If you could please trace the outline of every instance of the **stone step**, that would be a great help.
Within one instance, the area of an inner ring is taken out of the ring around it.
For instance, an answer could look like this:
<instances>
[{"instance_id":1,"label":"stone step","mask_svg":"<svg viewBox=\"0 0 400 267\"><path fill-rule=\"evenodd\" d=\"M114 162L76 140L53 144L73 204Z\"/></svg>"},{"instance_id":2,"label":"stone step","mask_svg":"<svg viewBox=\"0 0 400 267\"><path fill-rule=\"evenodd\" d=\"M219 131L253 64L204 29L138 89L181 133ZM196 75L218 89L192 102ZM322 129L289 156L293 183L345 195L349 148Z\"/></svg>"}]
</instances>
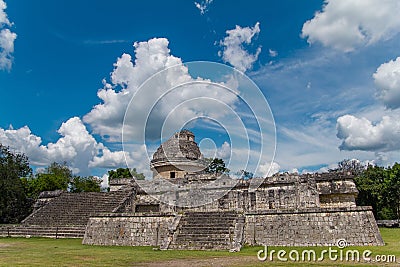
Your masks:
<instances>
[{"instance_id":1,"label":"stone step","mask_svg":"<svg viewBox=\"0 0 400 267\"><path fill-rule=\"evenodd\" d=\"M227 224L219 224L217 225L213 224L207 225L201 224L197 224L183 223L181 226L181 228L197 230L196 229L202 230L205 229L214 229L216 230L227 229L234 226L234 224L233 223Z\"/></svg>"},{"instance_id":2,"label":"stone step","mask_svg":"<svg viewBox=\"0 0 400 267\"><path fill-rule=\"evenodd\" d=\"M235 214L223 214L225 213L219 214L215 213L217 214L211 213L213 214L204 213L202 214L194 214L192 215L188 214L189 217L187 218L213 218L228 219L232 219L236 218L237 215Z\"/></svg>"},{"instance_id":3,"label":"stone step","mask_svg":"<svg viewBox=\"0 0 400 267\"><path fill-rule=\"evenodd\" d=\"M225 243L230 242L230 238L228 237L220 237L196 236L180 236L178 237L177 237L176 241L180 243L185 242L202 242L200 243L207 242L220 242Z\"/></svg>"},{"instance_id":4,"label":"stone step","mask_svg":"<svg viewBox=\"0 0 400 267\"><path fill-rule=\"evenodd\" d=\"M85 231L85 227L70 227L66 226L60 227L42 227L28 226L30 227L22 226L15 226L11 227L3 226L0 229L0 236L5 237L9 236L13 237L30 236L42 237L63 238L83 238Z\"/></svg>"},{"instance_id":5,"label":"stone step","mask_svg":"<svg viewBox=\"0 0 400 267\"><path fill-rule=\"evenodd\" d=\"M225 227L225 229L214 229L210 231L210 229L208 228L199 229L197 228L180 228L179 231L180 234L189 234L193 233L198 234L206 234L210 233L217 234L229 233L229 229L228 231ZM233 230L234 229L230 230L233 231Z\"/></svg>"},{"instance_id":6,"label":"stone step","mask_svg":"<svg viewBox=\"0 0 400 267\"><path fill-rule=\"evenodd\" d=\"M56 233L72 234L79 233L85 233L85 230L67 230L63 229L57 230L45 230L27 229L11 229L9 230L1 231L1 233L24 233L28 234L33 233L49 233L47 232Z\"/></svg>"},{"instance_id":7,"label":"stone step","mask_svg":"<svg viewBox=\"0 0 400 267\"><path fill-rule=\"evenodd\" d=\"M24 224L29 225L35 224L36 225L67 225L71 224L80 225L86 225L89 217L101 213L107 213L111 212L121 204L121 202L131 193L124 191L116 191L118 192L100 193L87 192L85 193L63 193L59 196L55 198L32 214L24 221Z\"/></svg>"},{"instance_id":8,"label":"stone step","mask_svg":"<svg viewBox=\"0 0 400 267\"><path fill-rule=\"evenodd\" d=\"M170 248L179 249L205 249L209 250L216 249L231 249L232 244L232 240L234 237L234 226L236 221L238 221L238 215L234 212L186 212L182 218L178 227L176 236L170 245Z\"/></svg>"},{"instance_id":9,"label":"stone step","mask_svg":"<svg viewBox=\"0 0 400 267\"><path fill-rule=\"evenodd\" d=\"M174 244L170 245L169 249L175 249L180 250L178 249L191 250L224 250L230 247L230 244L216 244L215 242L205 243L201 243L195 242L197 243L187 243L179 245Z\"/></svg>"},{"instance_id":10,"label":"stone step","mask_svg":"<svg viewBox=\"0 0 400 267\"><path fill-rule=\"evenodd\" d=\"M215 224L232 223L235 219L224 220L211 218L204 218L194 219L192 218L187 220L185 219L184 218L183 222L188 223L192 223L201 224L199 223L208 224Z\"/></svg>"}]
</instances>

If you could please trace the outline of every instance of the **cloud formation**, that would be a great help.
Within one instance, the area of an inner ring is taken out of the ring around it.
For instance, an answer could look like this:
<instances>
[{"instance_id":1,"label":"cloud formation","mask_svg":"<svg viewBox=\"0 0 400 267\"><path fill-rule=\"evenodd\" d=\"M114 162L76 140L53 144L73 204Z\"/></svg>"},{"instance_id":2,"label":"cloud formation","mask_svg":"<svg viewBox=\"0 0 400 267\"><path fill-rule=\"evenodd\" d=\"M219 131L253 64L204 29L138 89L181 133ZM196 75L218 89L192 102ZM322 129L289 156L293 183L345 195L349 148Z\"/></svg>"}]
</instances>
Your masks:
<instances>
[{"instance_id":1,"label":"cloud formation","mask_svg":"<svg viewBox=\"0 0 400 267\"><path fill-rule=\"evenodd\" d=\"M123 123L123 118L129 102L142 83L147 79L164 68L182 63L180 59L170 55L168 47L168 40L164 38L155 38L145 42L134 42L135 54L135 59L133 64L131 55L127 54L123 54L114 65L114 69L111 75L111 84L103 80L104 87L98 91L97 95L101 99L103 103L97 105L87 114L83 118L84 122L90 124L94 133L99 134L104 138L112 141L121 140L121 131Z\"/></svg>"},{"instance_id":2,"label":"cloud formation","mask_svg":"<svg viewBox=\"0 0 400 267\"><path fill-rule=\"evenodd\" d=\"M325 0L324 6L322 7L322 11L317 12L313 18L304 23L302 31L302 37L307 39L309 44L320 42L325 46L346 52L352 51L359 46L372 44L382 40L387 40L400 32L400 2L396 0Z\"/></svg>"},{"instance_id":3,"label":"cloud formation","mask_svg":"<svg viewBox=\"0 0 400 267\"><path fill-rule=\"evenodd\" d=\"M7 7L6 3L2 0L0 0L0 56L0 69L10 70L11 69L13 57L12 54L14 51L14 42L17 36L16 34L10 31L7 27L11 27L12 23L9 20L5 10Z\"/></svg>"},{"instance_id":4,"label":"cloud formation","mask_svg":"<svg viewBox=\"0 0 400 267\"><path fill-rule=\"evenodd\" d=\"M168 40L164 38L155 38L145 42L135 42L134 47L134 55L124 54L116 60L108 82L105 78L102 87L97 93L102 102L94 107L83 118L73 117L62 124L58 131L61 137L54 143L42 144L42 138L32 133L28 126L16 130L12 129L0 129L0 142L26 154L30 159L31 163L36 166L45 166L55 161L60 162L66 161L76 173L83 175L90 174L91 169L125 167L127 162L129 167L135 167L148 176L150 152L155 141L160 140L160 130L163 135L161 139L165 138L188 123L197 118L211 118L227 124L235 135L238 117L235 110L238 99L238 82L231 76L215 84L206 79L199 77L193 78L189 73L188 66L183 65L181 59L171 55L168 46ZM217 151L218 157L226 158L230 156L231 149L230 144L226 142ZM122 129L127 136L134 138L124 143L124 152L118 147L112 147L114 142L120 142ZM150 133L150 147L146 147L142 140L144 128ZM107 146L94 138L95 133L101 135ZM127 111L135 116L125 116ZM90 133L85 125L90 125Z\"/></svg>"},{"instance_id":5,"label":"cloud formation","mask_svg":"<svg viewBox=\"0 0 400 267\"><path fill-rule=\"evenodd\" d=\"M274 57L278 56L278 52L274 50L270 49L269 50L269 55L270 57Z\"/></svg>"},{"instance_id":6,"label":"cloud formation","mask_svg":"<svg viewBox=\"0 0 400 267\"><path fill-rule=\"evenodd\" d=\"M11 129L5 130L0 128L0 143L25 154L29 157L31 164L38 166L45 166L55 162L67 162L75 172L84 175L90 174L89 167L116 167L125 165L125 159L122 155L121 151L112 152L106 147L102 143L98 143L88 131L86 127L78 117L73 117L62 124L58 131L61 136L55 143L50 143L43 145L40 137L33 134L27 125L17 130Z\"/></svg>"},{"instance_id":7,"label":"cloud formation","mask_svg":"<svg viewBox=\"0 0 400 267\"><path fill-rule=\"evenodd\" d=\"M386 107L392 109L396 109L400 107L400 56L396 60L392 60L388 62L381 65L373 75L374 81L375 79L375 84L378 90L378 96L383 102Z\"/></svg>"},{"instance_id":8,"label":"cloud formation","mask_svg":"<svg viewBox=\"0 0 400 267\"><path fill-rule=\"evenodd\" d=\"M170 54L168 46L169 42L164 38L155 38L145 42L138 42L134 44L135 51L134 60L130 54L123 54L114 65L114 69L111 75L111 83L104 82L104 87L98 91L98 95L102 102L94 107L83 119L86 123L90 124L94 132L111 141L121 141L121 131L123 127L125 111L129 112L125 118L124 133L139 142L142 140L144 127L146 126L150 137L158 138L162 127L173 132L180 128L187 122L196 117L207 116L214 118L222 118L225 114L221 107L221 103L231 106L237 101L237 95L225 89L210 85L208 81L199 77L194 79L189 75L188 68L182 64L182 60ZM152 76L152 79L147 83L141 84ZM190 84L187 86L180 86L183 84Z\"/></svg>"},{"instance_id":9,"label":"cloud formation","mask_svg":"<svg viewBox=\"0 0 400 267\"><path fill-rule=\"evenodd\" d=\"M375 152L377 153L395 151L400 148L400 110L398 109L400 106L400 56L396 60L392 60L386 63L381 64L373 75L374 80L378 91L378 98L381 99L386 108L385 112L378 119L376 115L373 121L365 117L359 118L349 114L342 116L337 119L337 137L343 141L339 147L342 150L358 150Z\"/></svg>"},{"instance_id":10,"label":"cloud formation","mask_svg":"<svg viewBox=\"0 0 400 267\"><path fill-rule=\"evenodd\" d=\"M280 166L278 163L274 162L266 162L262 164L261 163L257 171L256 176L265 177L269 177L279 172L280 168Z\"/></svg>"},{"instance_id":11,"label":"cloud formation","mask_svg":"<svg viewBox=\"0 0 400 267\"><path fill-rule=\"evenodd\" d=\"M257 22L254 27L245 27L243 28L237 25L235 29L225 31L227 35L222 41L221 39L220 44L223 48L223 50L219 52L219 56L221 56L224 62L226 62L230 64L240 71L244 72L252 68L253 64L258 58L258 57L261 52L261 45L257 48L254 54L249 53L246 49L244 45L251 45L253 38L257 36L260 32L260 24L261 23Z\"/></svg>"},{"instance_id":12,"label":"cloud formation","mask_svg":"<svg viewBox=\"0 0 400 267\"><path fill-rule=\"evenodd\" d=\"M339 148L343 150L360 150L378 152L383 152L392 151L400 149L400 116L384 116L380 122L374 124L369 120L365 118L360 118L350 115L346 115L338 118L337 123L337 137L343 140Z\"/></svg>"},{"instance_id":13,"label":"cloud formation","mask_svg":"<svg viewBox=\"0 0 400 267\"><path fill-rule=\"evenodd\" d=\"M205 1L198 2L194 2L195 5L197 9L199 9L201 15L203 15L208 11L208 7L210 6L213 1L214 0L203 0Z\"/></svg>"}]
</instances>

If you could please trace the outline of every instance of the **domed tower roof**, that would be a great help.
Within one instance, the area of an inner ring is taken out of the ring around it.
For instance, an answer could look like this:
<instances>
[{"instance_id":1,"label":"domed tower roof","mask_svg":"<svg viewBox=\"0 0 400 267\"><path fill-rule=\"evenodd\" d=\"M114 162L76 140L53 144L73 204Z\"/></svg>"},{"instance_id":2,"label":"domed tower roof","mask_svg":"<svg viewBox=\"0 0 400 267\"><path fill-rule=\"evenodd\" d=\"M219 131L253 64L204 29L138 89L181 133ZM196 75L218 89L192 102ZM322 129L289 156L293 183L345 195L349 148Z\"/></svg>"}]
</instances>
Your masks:
<instances>
[{"instance_id":1,"label":"domed tower roof","mask_svg":"<svg viewBox=\"0 0 400 267\"><path fill-rule=\"evenodd\" d=\"M197 160L202 158L200 150L197 144L194 140L195 136L191 131L187 130L183 130L176 133L169 139L161 145L153 155L153 160L172 160L175 158L184 158L192 160Z\"/></svg>"},{"instance_id":2,"label":"domed tower roof","mask_svg":"<svg viewBox=\"0 0 400 267\"><path fill-rule=\"evenodd\" d=\"M154 154L150 164L150 166L153 171L153 177L174 178L182 178L187 174L202 172L206 168L206 163L195 140L194 134L188 130L183 130L176 133L168 140L160 145L160 146Z\"/></svg>"}]
</instances>

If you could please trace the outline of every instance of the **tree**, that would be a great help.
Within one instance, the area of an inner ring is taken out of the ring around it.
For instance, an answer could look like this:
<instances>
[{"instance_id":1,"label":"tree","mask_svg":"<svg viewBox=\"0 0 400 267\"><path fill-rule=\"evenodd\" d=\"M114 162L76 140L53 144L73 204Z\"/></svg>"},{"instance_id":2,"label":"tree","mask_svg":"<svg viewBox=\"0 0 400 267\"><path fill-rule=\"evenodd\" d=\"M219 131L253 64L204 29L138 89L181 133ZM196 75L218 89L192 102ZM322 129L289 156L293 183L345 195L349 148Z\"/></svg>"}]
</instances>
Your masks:
<instances>
[{"instance_id":1,"label":"tree","mask_svg":"<svg viewBox=\"0 0 400 267\"><path fill-rule=\"evenodd\" d=\"M252 177L255 175L251 172L249 172L245 170L241 170L237 172L236 171L236 175L242 179L246 180L254 178Z\"/></svg>"},{"instance_id":2,"label":"tree","mask_svg":"<svg viewBox=\"0 0 400 267\"><path fill-rule=\"evenodd\" d=\"M359 160L355 159L344 159L338 163L338 168L334 171L349 172L356 176L362 174L366 168L366 166L362 164Z\"/></svg>"},{"instance_id":3,"label":"tree","mask_svg":"<svg viewBox=\"0 0 400 267\"><path fill-rule=\"evenodd\" d=\"M64 190L68 189L69 185L73 178L72 172L65 162L62 164L54 162L49 166L47 167L43 173L36 174L36 177L27 178L25 182L26 186L26 191L28 196L34 199L36 199L42 191Z\"/></svg>"},{"instance_id":4,"label":"tree","mask_svg":"<svg viewBox=\"0 0 400 267\"><path fill-rule=\"evenodd\" d=\"M26 196L21 178L31 175L32 171L29 165L28 158L23 154L14 153L10 152L8 148L0 144L0 223L17 223L27 216L30 212L30 203Z\"/></svg>"},{"instance_id":5,"label":"tree","mask_svg":"<svg viewBox=\"0 0 400 267\"><path fill-rule=\"evenodd\" d=\"M372 206L374 214L377 219L400 219L400 164L396 163L391 167L386 168L382 167L369 165L362 173L354 178L355 183L359 192L358 196L356 201L358 205L365 205Z\"/></svg>"},{"instance_id":6,"label":"tree","mask_svg":"<svg viewBox=\"0 0 400 267\"><path fill-rule=\"evenodd\" d=\"M223 159L217 158L207 158L206 160L208 164L207 169L206 167L205 172L210 173L218 174L227 173L229 172L229 169L227 169L225 163Z\"/></svg>"},{"instance_id":7,"label":"tree","mask_svg":"<svg viewBox=\"0 0 400 267\"><path fill-rule=\"evenodd\" d=\"M145 179L145 175L142 173L138 173L136 169L136 168L129 170L129 168L119 168L117 169L108 171L110 181L111 179L126 178L131 178L135 177L138 180L143 180Z\"/></svg>"},{"instance_id":8,"label":"tree","mask_svg":"<svg viewBox=\"0 0 400 267\"><path fill-rule=\"evenodd\" d=\"M92 176L87 177L75 176L74 176L70 184L70 192L78 193L81 192L100 192L101 190L100 186L101 182L101 180L96 178Z\"/></svg>"},{"instance_id":9,"label":"tree","mask_svg":"<svg viewBox=\"0 0 400 267\"><path fill-rule=\"evenodd\" d=\"M131 168L131 174L138 180L145 180L145 175L142 173L138 173L136 169L137 168L133 168L132 170Z\"/></svg>"},{"instance_id":10,"label":"tree","mask_svg":"<svg viewBox=\"0 0 400 267\"><path fill-rule=\"evenodd\" d=\"M372 206L375 217L381 219L385 217L382 211L384 210L384 206L382 202L382 192L384 188L384 184L386 173L385 169L382 167L369 165L366 170L359 175L354 178L354 181L359 192L357 199L356 198L357 205L366 206Z\"/></svg>"},{"instance_id":11,"label":"tree","mask_svg":"<svg viewBox=\"0 0 400 267\"><path fill-rule=\"evenodd\" d=\"M400 218L400 163L396 163L391 167L387 168L387 173L384 185L384 189L382 193L383 198L382 199L384 205L390 210L393 215L392 216L399 220Z\"/></svg>"}]
</instances>

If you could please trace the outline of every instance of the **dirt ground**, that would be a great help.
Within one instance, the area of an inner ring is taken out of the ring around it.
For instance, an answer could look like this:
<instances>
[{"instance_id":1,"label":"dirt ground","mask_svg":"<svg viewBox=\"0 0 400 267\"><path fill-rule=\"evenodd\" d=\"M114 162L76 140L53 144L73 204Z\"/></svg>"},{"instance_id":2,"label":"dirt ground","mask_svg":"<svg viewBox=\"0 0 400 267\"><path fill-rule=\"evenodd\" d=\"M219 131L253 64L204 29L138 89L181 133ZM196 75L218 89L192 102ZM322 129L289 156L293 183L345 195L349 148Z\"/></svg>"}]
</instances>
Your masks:
<instances>
[{"instance_id":1,"label":"dirt ground","mask_svg":"<svg viewBox=\"0 0 400 267\"><path fill-rule=\"evenodd\" d=\"M218 257L207 259L179 259L167 261L159 262L147 263L143 263L135 266L146 267L157 267L161 266L166 267L200 267L219 266L223 267L232 266L242 266L246 265L250 266L256 263L260 263L256 256L249 256L245 257L241 256L242 257Z\"/></svg>"}]
</instances>

